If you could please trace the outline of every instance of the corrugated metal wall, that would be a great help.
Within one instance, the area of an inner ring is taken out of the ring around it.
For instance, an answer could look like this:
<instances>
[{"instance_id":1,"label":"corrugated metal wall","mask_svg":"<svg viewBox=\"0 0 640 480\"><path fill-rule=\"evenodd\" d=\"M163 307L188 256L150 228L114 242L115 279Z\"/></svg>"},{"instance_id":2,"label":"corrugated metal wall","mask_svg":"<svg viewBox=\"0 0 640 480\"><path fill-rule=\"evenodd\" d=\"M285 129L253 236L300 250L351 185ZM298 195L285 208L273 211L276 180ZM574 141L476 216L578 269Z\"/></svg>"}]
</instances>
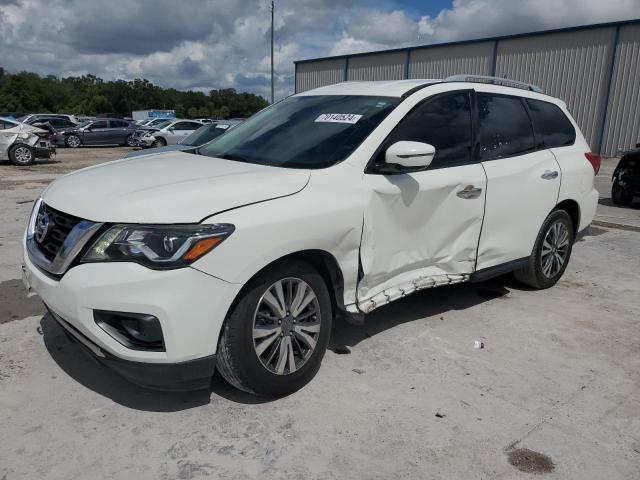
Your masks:
<instances>
[{"instance_id":1,"label":"corrugated metal wall","mask_svg":"<svg viewBox=\"0 0 640 480\"><path fill-rule=\"evenodd\" d=\"M505 77L537 84L548 94L565 101L593 150L598 147L604 116L605 103L615 38L615 27L601 29L550 34L499 41L496 65L496 76Z\"/></svg>"},{"instance_id":2,"label":"corrugated metal wall","mask_svg":"<svg viewBox=\"0 0 640 480\"><path fill-rule=\"evenodd\" d=\"M344 81L344 76L346 61L345 57L337 59L325 60L311 63L302 63L296 65L295 87L295 92L300 92L327 85L338 83Z\"/></svg>"},{"instance_id":3,"label":"corrugated metal wall","mask_svg":"<svg viewBox=\"0 0 640 480\"><path fill-rule=\"evenodd\" d=\"M349 58L347 80L396 80L405 78L405 69L407 54L406 52L388 53L376 54L354 57Z\"/></svg>"},{"instance_id":4,"label":"corrugated metal wall","mask_svg":"<svg viewBox=\"0 0 640 480\"><path fill-rule=\"evenodd\" d=\"M398 50L307 61L296 62L296 92L347 80L386 80L408 78L441 78L460 73L495 75L537 84L547 93L564 100L580 126L592 149L606 155L616 155L620 149L630 148L640 141L640 20L556 31L449 44L407 48Z\"/></svg>"},{"instance_id":5,"label":"corrugated metal wall","mask_svg":"<svg viewBox=\"0 0 640 480\"><path fill-rule=\"evenodd\" d=\"M603 145L603 152L610 154L616 154L617 150L622 147L627 148L633 146L640 141L640 25L627 25L621 27L619 37L609 99L608 116L606 123Z\"/></svg>"},{"instance_id":6,"label":"corrugated metal wall","mask_svg":"<svg viewBox=\"0 0 640 480\"><path fill-rule=\"evenodd\" d=\"M412 49L410 53L409 78L413 79L422 78L443 78L450 75L466 73L478 75L491 75L493 58L494 42L479 42L464 45L444 46L444 47Z\"/></svg>"}]
</instances>

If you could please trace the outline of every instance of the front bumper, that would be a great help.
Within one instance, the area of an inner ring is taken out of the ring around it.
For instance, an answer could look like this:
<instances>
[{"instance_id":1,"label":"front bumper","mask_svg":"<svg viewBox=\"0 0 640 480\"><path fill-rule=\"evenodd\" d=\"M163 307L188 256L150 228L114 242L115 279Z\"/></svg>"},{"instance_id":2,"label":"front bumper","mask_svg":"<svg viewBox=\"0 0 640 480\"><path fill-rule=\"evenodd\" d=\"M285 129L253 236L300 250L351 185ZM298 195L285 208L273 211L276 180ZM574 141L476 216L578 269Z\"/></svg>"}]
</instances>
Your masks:
<instances>
[{"instance_id":1,"label":"front bumper","mask_svg":"<svg viewBox=\"0 0 640 480\"><path fill-rule=\"evenodd\" d=\"M87 353L94 357L97 361L113 370L131 382L146 388L161 390L178 391L196 390L208 388L215 370L215 356L213 355L198 359L172 364L135 362L121 359L102 349L54 312L47 307L52 317L72 341L77 342L83 349Z\"/></svg>"},{"instance_id":2,"label":"front bumper","mask_svg":"<svg viewBox=\"0 0 640 480\"><path fill-rule=\"evenodd\" d=\"M80 342L103 362L137 383L166 389L177 388L171 383L177 380L187 380L187 384L197 380L185 372L192 370L196 376L203 372L210 377L218 341L218 337L228 310L242 285L229 283L191 268L162 271L152 270L133 263L99 263L78 265L70 269L60 278L53 278L34 265L25 250L24 263L25 284L38 294L57 320L69 326L87 342ZM158 320L162 329L165 351L136 350L122 344L98 325L94 318L94 310L103 310L154 315Z\"/></svg>"},{"instance_id":3,"label":"front bumper","mask_svg":"<svg viewBox=\"0 0 640 480\"><path fill-rule=\"evenodd\" d=\"M152 137L140 137L137 142L139 146L144 147L151 147L154 141L155 141L155 137L151 136Z\"/></svg>"}]
</instances>

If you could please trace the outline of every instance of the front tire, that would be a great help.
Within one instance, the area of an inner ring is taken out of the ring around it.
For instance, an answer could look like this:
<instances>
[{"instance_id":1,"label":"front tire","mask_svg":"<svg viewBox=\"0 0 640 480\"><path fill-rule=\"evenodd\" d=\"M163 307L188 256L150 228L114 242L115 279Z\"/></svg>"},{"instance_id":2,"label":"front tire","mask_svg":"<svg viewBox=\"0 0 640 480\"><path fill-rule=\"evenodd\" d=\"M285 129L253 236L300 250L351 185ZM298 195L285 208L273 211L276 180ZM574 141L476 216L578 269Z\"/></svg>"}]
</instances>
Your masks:
<instances>
[{"instance_id":1,"label":"front tire","mask_svg":"<svg viewBox=\"0 0 640 480\"><path fill-rule=\"evenodd\" d=\"M161 147L163 147L167 145L167 141L162 138L157 138L159 139L154 140L151 145L152 148Z\"/></svg>"},{"instance_id":2,"label":"front tire","mask_svg":"<svg viewBox=\"0 0 640 480\"><path fill-rule=\"evenodd\" d=\"M574 238L574 229L572 221L568 214L563 210L553 210L544 222L536 239L532 254L529 259L527 266L514 272L516 279L524 284L536 289L545 289L555 285L562 276L568 264L571 255Z\"/></svg>"},{"instance_id":3,"label":"front tire","mask_svg":"<svg viewBox=\"0 0 640 480\"><path fill-rule=\"evenodd\" d=\"M19 166L27 166L32 165L35 161L36 156L35 151L31 146L24 144L18 144L12 146L9 151L9 156L10 160L14 165Z\"/></svg>"},{"instance_id":4,"label":"front tire","mask_svg":"<svg viewBox=\"0 0 640 480\"><path fill-rule=\"evenodd\" d=\"M137 144L133 137L133 135L128 135L125 140L125 145L129 147L135 147Z\"/></svg>"},{"instance_id":5,"label":"front tire","mask_svg":"<svg viewBox=\"0 0 640 480\"><path fill-rule=\"evenodd\" d=\"M67 137L65 141L65 145L70 148L77 148L81 146L82 142L79 136L75 135L71 135Z\"/></svg>"},{"instance_id":6,"label":"front tire","mask_svg":"<svg viewBox=\"0 0 640 480\"><path fill-rule=\"evenodd\" d=\"M620 177L623 173L620 173L614 177L611 190L612 200L615 205L625 206L630 205L633 199L633 195L626 191L622 185L620 185Z\"/></svg>"},{"instance_id":7,"label":"front tire","mask_svg":"<svg viewBox=\"0 0 640 480\"><path fill-rule=\"evenodd\" d=\"M332 321L331 303L327 287L323 278L315 269L305 262L293 261L279 264L266 270L248 284L226 320L220 339L217 356L217 369L230 384L243 391L268 396L282 396L298 390L308 383L317 373L329 341Z\"/></svg>"}]
</instances>

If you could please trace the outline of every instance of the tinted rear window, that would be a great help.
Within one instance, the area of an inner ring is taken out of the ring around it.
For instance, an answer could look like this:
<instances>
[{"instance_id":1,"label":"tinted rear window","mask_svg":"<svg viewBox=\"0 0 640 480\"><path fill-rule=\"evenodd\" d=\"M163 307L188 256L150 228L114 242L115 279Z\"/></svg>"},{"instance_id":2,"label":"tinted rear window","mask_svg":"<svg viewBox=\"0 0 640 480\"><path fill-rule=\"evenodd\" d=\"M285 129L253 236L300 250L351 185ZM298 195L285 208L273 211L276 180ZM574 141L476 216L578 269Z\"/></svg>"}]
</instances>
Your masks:
<instances>
[{"instance_id":1,"label":"tinted rear window","mask_svg":"<svg viewBox=\"0 0 640 480\"><path fill-rule=\"evenodd\" d=\"M572 145L575 141L576 134L573 126L567 117L557 105L547 102L529 99L526 99L530 111L535 131L537 135L542 141L546 148L551 148Z\"/></svg>"},{"instance_id":2,"label":"tinted rear window","mask_svg":"<svg viewBox=\"0 0 640 480\"><path fill-rule=\"evenodd\" d=\"M520 98L508 96L480 93L477 95L479 116L479 133L481 149L481 156L483 160L488 160L518 155L535 150L535 143L531 121Z\"/></svg>"}]
</instances>

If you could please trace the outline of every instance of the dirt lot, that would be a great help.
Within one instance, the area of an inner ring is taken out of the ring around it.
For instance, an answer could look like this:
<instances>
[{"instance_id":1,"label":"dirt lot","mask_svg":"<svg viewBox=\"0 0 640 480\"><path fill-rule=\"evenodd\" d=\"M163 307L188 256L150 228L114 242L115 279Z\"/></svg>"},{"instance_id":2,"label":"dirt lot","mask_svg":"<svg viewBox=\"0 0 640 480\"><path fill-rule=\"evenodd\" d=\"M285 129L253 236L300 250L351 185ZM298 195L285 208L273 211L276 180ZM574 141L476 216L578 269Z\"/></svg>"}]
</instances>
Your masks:
<instances>
[{"instance_id":1,"label":"dirt lot","mask_svg":"<svg viewBox=\"0 0 640 480\"><path fill-rule=\"evenodd\" d=\"M216 377L210 391L175 394L152 392L135 387L93 361L66 338L44 311L37 297L26 298L19 279L20 237L33 200L47 183L60 174L123 155L124 149L62 150L56 161L23 169L0 164L0 382L0 479L187 479L191 478L270 479L526 479L536 472L549 479L640 479L640 234L632 228L640 210L618 209L606 203L608 185L605 171L598 180L607 214L626 229L597 227L577 245L565 276L557 286L547 291L527 291L507 277L482 284L459 285L426 291L382 308L367 317L364 328L338 325L318 377L302 391L283 399L258 399L236 392ZM474 340L484 341L485 349L474 349ZM614 168L611 161L602 170Z\"/></svg>"}]
</instances>

